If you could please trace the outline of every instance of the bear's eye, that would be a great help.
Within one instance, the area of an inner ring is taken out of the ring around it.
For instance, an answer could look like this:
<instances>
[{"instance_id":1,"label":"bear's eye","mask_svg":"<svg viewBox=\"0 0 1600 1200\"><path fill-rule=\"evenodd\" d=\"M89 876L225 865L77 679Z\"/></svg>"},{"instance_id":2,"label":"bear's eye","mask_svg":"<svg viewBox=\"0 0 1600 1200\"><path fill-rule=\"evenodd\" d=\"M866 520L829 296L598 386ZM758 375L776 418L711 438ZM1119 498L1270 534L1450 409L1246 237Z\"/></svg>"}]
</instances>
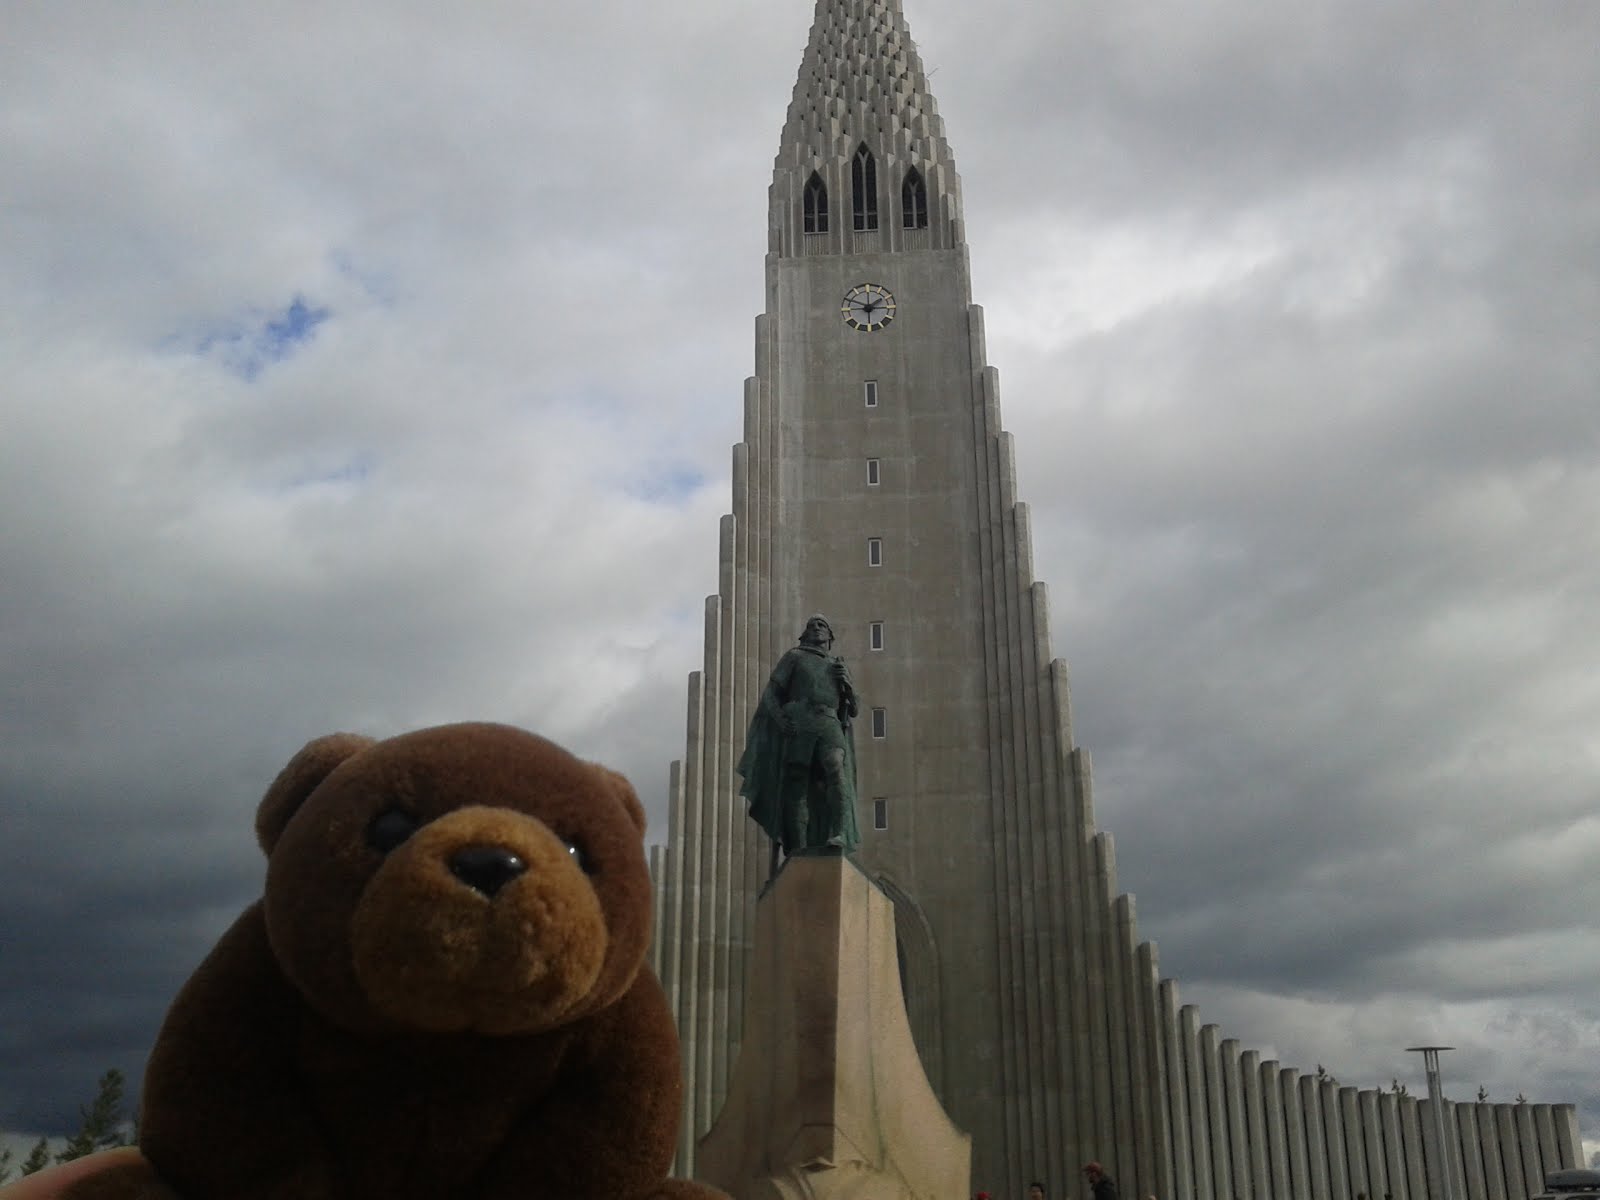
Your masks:
<instances>
[{"instance_id":1,"label":"bear's eye","mask_svg":"<svg viewBox=\"0 0 1600 1200\"><path fill-rule=\"evenodd\" d=\"M570 839L563 839L572 858L578 867L587 874L594 874L596 869L580 844Z\"/></svg>"},{"instance_id":2,"label":"bear's eye","mask_svg":"<svg viewBox=\"0 0 1600 1200\"><path fill-rule=\"evenodd\" d=\"M372 821L367 830L367 841L370 846L381 853L387 854L407 840L419 828L419 823L413 815L398 808L389 808L379 813Z\"/></svg>"}]
</instances>

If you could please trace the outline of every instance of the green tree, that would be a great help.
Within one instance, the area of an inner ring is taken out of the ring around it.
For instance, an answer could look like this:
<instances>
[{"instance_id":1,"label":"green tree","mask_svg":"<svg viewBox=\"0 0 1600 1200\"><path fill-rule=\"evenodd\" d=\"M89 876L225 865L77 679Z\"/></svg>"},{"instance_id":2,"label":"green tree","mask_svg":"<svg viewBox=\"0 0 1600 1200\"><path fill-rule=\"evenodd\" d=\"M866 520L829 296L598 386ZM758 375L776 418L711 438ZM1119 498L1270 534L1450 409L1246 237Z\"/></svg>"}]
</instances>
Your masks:
<instances>
[{"instance_id":1,"label":"green tree","mask_svg":"<svg viewBox=\"0 0 1600 1200\"><path fill-rule=\"evenodd\" d=\"M21 1174L25 1176L36 1172L51 1164L51 1158L47 1138L41 1137L31 1150L21 1169Z\"/></svg>"},{"instance_id":2,"label":"green tree","mask_svg":"<svg viewBox=\"0 0 1600 1200\"><path fill-rule=\"evenodd\" d=\"M120 1071L111 1069L100 1078L96 1099L88 1106L80 1109L82 1124L77 1134L70 1139L59 1153L52 1155L48 1139L41 1136L19 1168L20 1176L30 1175L52 1164L70 1161L102 1149L132 1144L132 1127L122 1114L125 1079ZM0 1151L0 1184L7 1182L13 1173L14 1155L8 1147Z\"/></svg>"},{"instance_id":3,"label":"green tree","mask_svg":"<svg viewBox=\"0 0 1600 1200\"><path fill-rule=\"evenodd\" d=\"M99 1080L97 1095L91 1105L80 1110L83 1120L80 1129L56 1157L56 1162L68 1162L100 1150L129 1144L122 1108L125 1085L124 1075L114 1068L107 1071Z\"/></svg>"}]
</instances>

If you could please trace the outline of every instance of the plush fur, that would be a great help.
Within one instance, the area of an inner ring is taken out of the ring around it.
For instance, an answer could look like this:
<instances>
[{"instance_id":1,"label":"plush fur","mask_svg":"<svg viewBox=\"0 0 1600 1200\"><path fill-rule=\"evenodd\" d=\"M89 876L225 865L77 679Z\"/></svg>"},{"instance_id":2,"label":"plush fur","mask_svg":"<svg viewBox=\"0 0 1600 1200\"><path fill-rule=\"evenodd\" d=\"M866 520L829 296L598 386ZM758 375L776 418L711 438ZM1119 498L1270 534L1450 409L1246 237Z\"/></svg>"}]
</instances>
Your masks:
<instances>
[{"instance_id":1,"label":"plush fur","mask_svg":"<svg viewBox=\"0 0 1600 1200\"><path fill-rule=\"evenodd\" d=\"M238 919L178 996L153 1052L144 1088L141 1145L158 1173L185 1200L709 1200L721 1194L700 1185L665 1182L678 1128L681 1088L677 1039L659 983L645 965L652 899L643 849L644 813L625 779L531 734L500 725L470 724L424 730L380 742L341 733L311 742L282 771L259 806L256 831L269 860L265 896Z\"/></svg>"}]
</instances>

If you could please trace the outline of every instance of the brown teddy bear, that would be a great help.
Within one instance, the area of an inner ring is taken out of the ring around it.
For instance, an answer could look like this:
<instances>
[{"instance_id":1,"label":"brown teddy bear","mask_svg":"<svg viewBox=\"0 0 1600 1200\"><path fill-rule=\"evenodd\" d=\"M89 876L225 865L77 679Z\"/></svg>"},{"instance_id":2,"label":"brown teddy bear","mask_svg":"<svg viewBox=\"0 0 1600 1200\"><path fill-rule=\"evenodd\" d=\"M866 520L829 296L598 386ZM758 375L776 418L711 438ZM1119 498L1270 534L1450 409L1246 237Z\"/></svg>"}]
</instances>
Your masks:
<instances>
[{"instance_id":1,"label":"brown teddy bear","mask_svg":"<svg viewBox=\"0 0 1600 1200\"><path fill-rule=\"evenodd\" d=\"M255 829L269 860L265 895L235 922L176 999L150 1059L143 1097L141 1147L157 1173L183 1200L646 1200L710 1200L722 1194L698 1184L665 1181L678 1129L681 1086L677 1037L659 983L644 963L651 927L651 888L643 850L644 812L626 779L525 731L487 723L426 729L380 742L341 733L311 741L283 770L261 801ZM147 1169L123 1166L68 1192L72 1197L157 1195Z\"/></svg>"}]
</instances>

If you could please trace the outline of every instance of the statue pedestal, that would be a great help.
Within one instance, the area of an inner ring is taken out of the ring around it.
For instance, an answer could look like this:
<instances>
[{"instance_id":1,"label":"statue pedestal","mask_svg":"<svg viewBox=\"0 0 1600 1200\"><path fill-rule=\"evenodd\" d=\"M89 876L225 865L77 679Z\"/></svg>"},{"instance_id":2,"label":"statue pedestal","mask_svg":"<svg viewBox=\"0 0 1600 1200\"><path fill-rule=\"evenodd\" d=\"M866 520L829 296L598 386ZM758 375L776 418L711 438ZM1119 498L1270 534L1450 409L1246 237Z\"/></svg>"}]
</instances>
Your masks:
<instances>
[{"instance_id":1,"label":"statue pedestal","mask_svg":"<svg viewBox=\"0 0 1600 1200\"><path fill-rule=\"evenodd\" d=\"M697 1148L697 1177L745 1200L968 1200L971 1139L952 1124L931 1089L914 1045L901 994L892 903L844 857L791 858L758 902L742 1044L724 1108Z\"/></svg>"}]
</instances>

